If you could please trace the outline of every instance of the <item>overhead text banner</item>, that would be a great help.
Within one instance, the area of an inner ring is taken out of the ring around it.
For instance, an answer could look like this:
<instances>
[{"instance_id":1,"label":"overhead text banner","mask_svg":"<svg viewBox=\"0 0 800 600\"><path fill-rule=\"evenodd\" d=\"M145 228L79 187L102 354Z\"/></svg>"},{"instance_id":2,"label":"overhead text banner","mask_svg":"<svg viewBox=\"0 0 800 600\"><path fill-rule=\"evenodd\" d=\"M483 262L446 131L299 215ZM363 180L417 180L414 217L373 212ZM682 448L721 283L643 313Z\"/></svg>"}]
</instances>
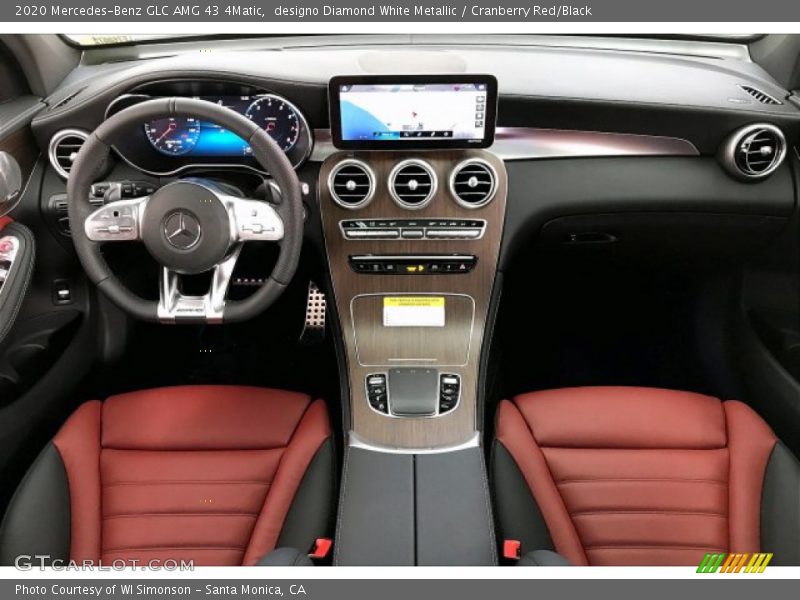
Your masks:
<instances>
[{"instance_id":1,"label":"overhead text banner","mask_svg":"<svg viewBox=\"0 0 800 600\"><path fill-rule=\"evenodd\" d=\"M298 22L525 22L781 22L800 21L800 4L793 0L704 0L582 0L558 2L527 0L485 0L462 2L411 2L404 0L377 2L366 0L256 0L252 1L210 0L193 1L163 0L156 2L145 0L96 1L88 0L35 0L24 2L4 0L0 5L0 21L15 22L188 22L261 22L265 23Z\"/></svg>"}]
</instances>

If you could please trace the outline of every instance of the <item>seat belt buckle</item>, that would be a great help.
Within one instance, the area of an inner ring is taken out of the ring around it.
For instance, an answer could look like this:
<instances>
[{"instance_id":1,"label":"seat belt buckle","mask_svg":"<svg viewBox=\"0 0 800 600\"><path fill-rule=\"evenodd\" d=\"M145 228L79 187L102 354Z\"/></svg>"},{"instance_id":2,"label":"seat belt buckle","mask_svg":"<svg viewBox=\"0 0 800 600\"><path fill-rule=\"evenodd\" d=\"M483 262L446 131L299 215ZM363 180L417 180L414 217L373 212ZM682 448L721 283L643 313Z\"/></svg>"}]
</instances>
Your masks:
<instances>
[{"instance_id":1,"label":"seat belt buckle","mask_svg":"<svg viewBox=\"0 0 800 600\"><path fill-rule=\"evenodd\" d=\"M312 549L308 556L313 560L320 561L324 560L328 557L333 546L333 540L329 538L317 538Z\"/></svg>"},{"instance_id":2,"label":"seat belt buckle","mask_svg":"<svg viewBox=\"0 0 800 600\"><path fill-rule=\"evenodd\" d=\"M503 545L503 558L510 561L518 561L521 557L521 542L518 540L504 540Z\"/></svg>"}]
</instances>

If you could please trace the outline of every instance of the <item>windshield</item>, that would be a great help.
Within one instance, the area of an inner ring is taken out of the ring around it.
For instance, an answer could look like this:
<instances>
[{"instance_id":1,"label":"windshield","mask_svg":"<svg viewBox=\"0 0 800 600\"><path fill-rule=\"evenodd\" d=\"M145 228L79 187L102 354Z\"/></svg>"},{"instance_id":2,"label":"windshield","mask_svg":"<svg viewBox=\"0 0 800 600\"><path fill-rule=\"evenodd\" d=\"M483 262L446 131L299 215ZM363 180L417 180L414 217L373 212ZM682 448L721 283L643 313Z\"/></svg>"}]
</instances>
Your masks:
<instances>
[{"instance_id":1,"label":"windshield","mask_svg":"<svg viewBox=\"0 0 800 600\"><path fill-rule=\"evenodd\" d=\"M183 38L201 39L210 37L195 34L64 34L63 37L73 44L82 47L107 46L111 45L132 44L139 42L166 42ZM761 36L754 34L704 34L700 35L666 34L660 34L645 35L638 34L629 36L619 35L603 35L599 37L629 37L659 39L690 39L741 43L751 41ZM250 35L246 36L233 36L229 37L262 37ZM276 37L273 35L263 37ZM219 38L219 35L211 37ZM589 35L585 37L593 37Z\"/></svg>"},{"instance_id":2,"label":"windshield","mask_svg":"<svg viewBox=\"0 0 800 600\"><path fill-rule=\"evenodd\" d=\"M64 34L64 38L75 44L83 47L124 44L128 44L143 41L153 41L178 39L182 37L197 37L190 34L85 34Z\"/></svg>"}]
</instances>

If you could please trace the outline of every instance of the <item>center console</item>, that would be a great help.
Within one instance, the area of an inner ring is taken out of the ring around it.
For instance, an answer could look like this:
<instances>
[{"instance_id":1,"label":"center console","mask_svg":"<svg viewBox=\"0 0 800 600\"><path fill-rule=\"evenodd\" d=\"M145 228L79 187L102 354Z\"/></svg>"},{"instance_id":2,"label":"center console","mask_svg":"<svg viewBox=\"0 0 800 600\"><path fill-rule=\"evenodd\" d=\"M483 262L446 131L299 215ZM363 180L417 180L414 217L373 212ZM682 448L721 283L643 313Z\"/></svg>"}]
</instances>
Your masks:
<instances>
[{"instance_id":1,"label":"center console","mask_svg":"<svg viewBox=\"0 0 800 600\"><path fill-rule=\"evenodd\" d=\"M496 270L505 212L506 176L503 162L485 150L432 150L415 152L379 151L344 152L331 156L322 166L320 176L320 203L333 287L343 333L350 380L350 411L352 435L365 445L411 450L460 446L474 441L477 430L476 409L479 363ZM407 193L415 185L417 194Z\"/></svg>"},{"instance_id":2,"label":"center console","mask_svg":"<svg viewBox=\"0 0 800 600\"><path fill-rule=\"evenodd\" d=\"M484 148L492 144L497 82L487 76L371 77L335 78L331 83L332 138L342 151L329 157L320 168L319 199L335 302L343 335L349 381L349 433L337 543L338 564L434 564L442 549L437 530L470 532L442 564L493 564L496 560L479 429L479 369L494 285L505 214L507 179L503 161ZM367 505L382 507L371 518ZM374 543L385 538L385 548Z\"/></svg>"}]
</instances>

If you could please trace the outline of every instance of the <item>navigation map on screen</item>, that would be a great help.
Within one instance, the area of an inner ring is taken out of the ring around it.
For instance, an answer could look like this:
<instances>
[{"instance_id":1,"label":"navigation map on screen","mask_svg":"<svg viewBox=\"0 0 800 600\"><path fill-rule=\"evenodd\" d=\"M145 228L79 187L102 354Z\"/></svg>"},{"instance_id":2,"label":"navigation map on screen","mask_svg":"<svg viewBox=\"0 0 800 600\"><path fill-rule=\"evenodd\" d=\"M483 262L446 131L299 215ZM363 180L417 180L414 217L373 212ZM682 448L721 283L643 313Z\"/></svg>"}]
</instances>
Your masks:
<instances>
[{"instance_id":1,"label":"navigation map on screen","mask_svg":"<svg viewBox=\"0 0 800 600\"><path fill-rule=\"evenodd\" d=\"M487 113L487 86L483 83L437 83L433 84L343 84L339 88L342 141L411 141L415 142L451 140L484 141Z\"/></svg>"}]
</instances>

